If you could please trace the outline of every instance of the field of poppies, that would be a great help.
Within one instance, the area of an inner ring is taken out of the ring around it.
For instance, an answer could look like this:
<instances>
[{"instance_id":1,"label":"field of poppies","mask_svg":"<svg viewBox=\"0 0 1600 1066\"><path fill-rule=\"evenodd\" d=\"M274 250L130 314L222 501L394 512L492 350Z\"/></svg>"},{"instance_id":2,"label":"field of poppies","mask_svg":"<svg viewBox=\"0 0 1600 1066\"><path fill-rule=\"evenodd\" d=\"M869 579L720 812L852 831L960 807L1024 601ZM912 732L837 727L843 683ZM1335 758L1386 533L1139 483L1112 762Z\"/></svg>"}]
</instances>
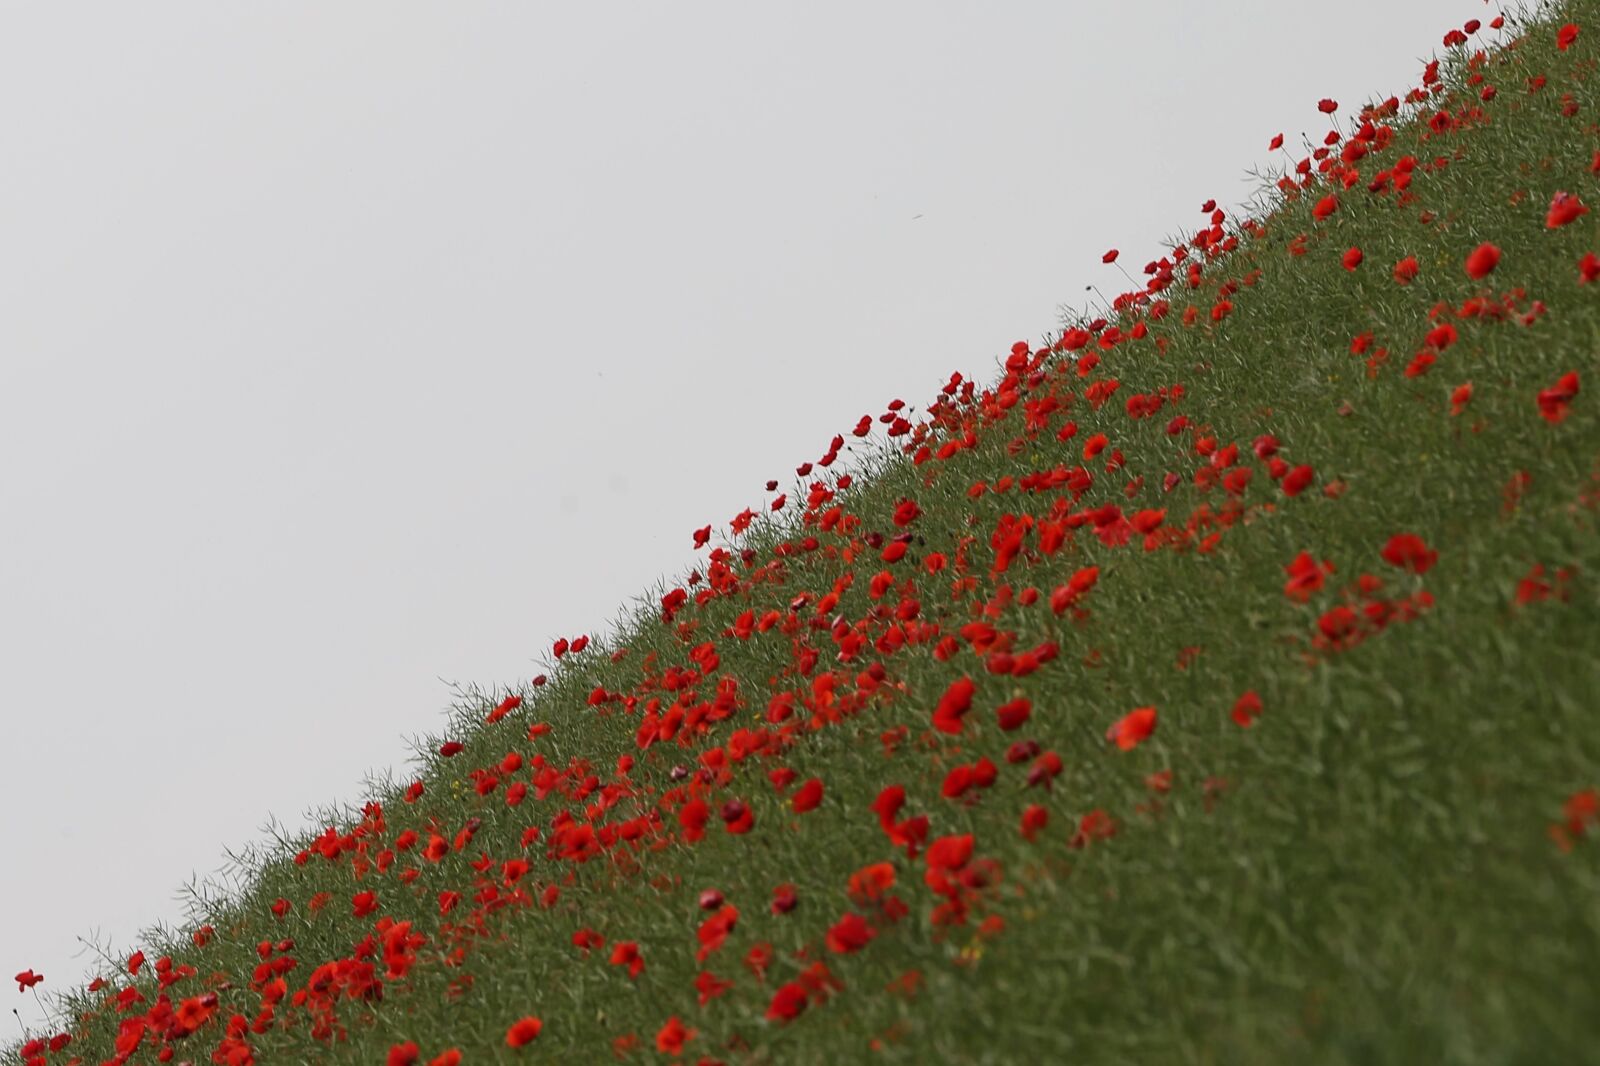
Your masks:
<instances>
[{"instance_id":1,"label":"field of poppies","mask_svg":"<svg viewBox=\"0 0 1600 1066\"><path fill-rule=\"evenodd\" d=\"M1263 131L1275 161L1251 217L1233 217L1199 194L1181 240L1143 267L1105 253L1108 300L1037 343L1018 341L991 375L949 374L920 405L893 400L842 431L733 518L683 533L700 565L636 603L612 636L555 639L542 675L461 701L412 772L246 861L241 892L195 888L191 924L111 955L88 987L58 992L54 1026L0 1052L0 1063L822 1063L826 1062L1569 1063L1600 1061L1600 254L1600 2L1570 0L1449 28L1410 89L1360 105L1306 101L1322 134L1300 145ZM20 993L51 992L50 976L21 970Z\"/></svg>"}]
</instances>

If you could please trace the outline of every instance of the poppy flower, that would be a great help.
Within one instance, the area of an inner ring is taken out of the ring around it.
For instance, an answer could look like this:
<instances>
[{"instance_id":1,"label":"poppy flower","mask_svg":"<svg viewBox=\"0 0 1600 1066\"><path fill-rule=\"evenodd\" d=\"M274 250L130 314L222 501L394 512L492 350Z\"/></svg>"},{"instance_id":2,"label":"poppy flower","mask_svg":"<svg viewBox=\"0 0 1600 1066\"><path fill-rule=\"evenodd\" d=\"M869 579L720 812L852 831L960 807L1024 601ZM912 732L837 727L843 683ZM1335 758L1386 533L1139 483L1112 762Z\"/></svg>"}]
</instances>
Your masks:
<instances>
[{"instance_id":1,"label":"poppy flower","mask_svg":"<svg viewBox=\"0 0 1600 1066\"><path fill-rule=\"evenodd\" d=\"M1108 741L1115 743L1120 750L1129 751L1136 747L1151 735L1155 730L1157 718L1157 710L1153 707L1141 707L1130 712L1111 726L1106 735Z\"/></svg>"},{"instance_id":2,"label":"poppy flower","mask_svg":"<svg viewBox=\"0 0 1600 1066\"><path fill-rule=\"evenodd\" d=\"M950 734L959 734L962 730L962 718L970 710L976 689L975 683L968 677L963 676L952 683L941 697L933 714L932 723L935 729Z\"/></svg>"},{"instance_id":3,"label":"poppy flower","mask_svg":"<svg viewBox=\"0 0 1600 1066\"><path fill-rule=\"evenodd\" d=\"M824 794L824 787L820 779L812 778L805 782L796 792L791 801L791 806L796 813L806 813L816 809L822 802Z\"/></svg>"},{"instance_id":4,"label":"poppy flower","mask_svg":"<svg viewBox=\"0 0 1600 1066\"><path fill-rule=\"evenodd\" d=\"M1027 722L1031 714L1031 702L1025 698L1018 698L997 708L997 715L999 726L1002 731L1013 731L1019 728Z\"/></svg>"},{"instance_id":5,"label":"poppy flower","mask_svg":"<svg viewBox=\"0 0 1600 1066\"><path fill-rule=\"evenodd\" d=\"M623 941L615 945L609 959L611 965L627 968L630 979L636 979L646 966L639 951L637 943L632 941Z\"/></svg>"},{"instance_id":6,"label":"poppy flower","mask_svg":"<svg viewBox=\"0 0 1600 1066\"><path fill-rule=\"evenodd\" d=\"M1567 51L1579 36L1579 28L1576 24L1568 23L1558 29L1556 39L1558 50Z\"/></svg>"},{"instance_id":7,"label":"poppy flower","mask_svg":"<svg viewBox=\"0 0 1600 1066\"><path fill-rule=\"evenodd\" d=\"M44 980L43 975L35 973L31 968L14 975L18 984L20 992L30 989Z\"/></svg>"},{"instance_id":8,"label":"poppy flower","mask_svg":"<svg viewBox=\"0 0 1600 1066\"><path fill-rule=\"evenodd\" d=\"M1358 247L1351 247L1342 256L1341 261L1344 268L1348 271L1353 271L1359 267L1364 258L1362 250Z\"/></svg>"},{"instance_id":9,"label":"poppy flower","mask_svg":"<svg viewBox=\"0 0 1600 1066\"><path fill-rule=\"evenodd\" d=\"M1578 196L1563 191L1556 193L1547 212L1546 223L1547 228L1553 229L1565 226L1575 221L1590 210L1580 200Z\"/></svg>"},{"instance_id":10,"label":"poppy flower","mask_svg":"<svg viewBox=\"0 0 1600 1066\"><path fill-rule=\"evenodd\" d=\"M876 931L872 929L860 915L850 912L828 929L825 938L825 944L830 951L837 953L852 953L866 946L876 935Z\"/></svg>"},{"instance_id":11,"label":"poppy flower","mask_svg":"<svg viewBox=\"0 0 1600 1066\"><path fill-rule=\"evenodd\" d=\"M1586 284L1591 283L1600 278L1600 257L1592 252L1585 254L1579 262L1580 284Z\"/></svg>"},{"instance_id":12,"label":"poppy flower","mask_svg":"<svg viewBox=\"0 0 1600 1066\"><path fill-rule=\"evenodd\" d=\"M1454 388L1451 394L1451 416L1458 416L1465 410L1471 399L1473 392L1473 386L1470 381Z\"/></svg>"},{"instance_id":13,"label":"poppy flower","mask_svg":"<svg viewBox=\"0 0 1600 1066\"><path fill-rule=\"evenodd\" d=\"M542 1030L542 1020L532 1016L527 1016L513 1023L506 1032L505 1043L513 1049L519 1049L534 1041L540 1034Z\"/></svg>"},{"instance_id":14,"label":"poppy flower","mask_svg":"<svg viewBox=\"0 0 1600 1066\"><path fill-rule=\"evenodd\" d=\"M1392 536L1380 553L1384 560L1397 567L1408 570L1419 575L1426 573L1436 562L1438 554L1436 550L1429 549L1421 537L1411 533L1403 533Z\"/></svg>"},{"instance_id":15,"label":"poppy flower","mask_svg":"<svg viewBox=\"0 0 1600 1066\"><path fill-rule=\"evenodd\" d=\"M1312 595L1324 587L1325 574L1333 572L1334 568L1330 562L1323 560L1320 564L1306 551L1301 551L1292 562L1284 567L1285 572L1289 574L1289 580L1285 583L1284 592L1289 599L1302 603L1308 602Z\"/></svg>"},{"instance_id":16,"label":"poppy flower","mask_svg":"<svg viewBox=\"0 0 1600 1066\"><path fill-rule=\"evenodd\" d=\"M735 835L742 835L747 833L752 829L754 824L753 813L747 804L738 799L732 799L725 803L721 811L721 815L726 831Z\"/></svg>"},{"instance_id":17,"label":"poppy flower","mask_svg":"<svg viewBox=\"0 0 1600 1066\"><path fill-rule=\"evenodd\" d=\"M1494 271L1501 257L1501 250L1492 243L1486 242L1481 244L1469 254L1465 262L1465 271L1472 280L1480 280Z\"/></svg>"},{"instance_id":18,"label":"poppy flower","mask_svg":"<svg viewBox=\"0 0 1600 1066\"><path fill-rule=\"evenodd\" d=\"M671 1016L656 1034L655 1043L658 1053L676 1056L681 1054L685 1045L694 1039L699 1031L685 1026L677 1016Z\"/></svg>"},{"instance_id":19,"label":"poppy flower","mask_svg":"<svg viewBox=\"0 0 1600 1066\"><path fill-rule=\"evenodd\" d=\"M1537 402L1541 417L1551 424L1558 424L1568 417L1570 404L1579 392L1579 376L1574 370L1562 376L1555 385L1540 391L1537 395Z\"/></svg>"},{"instance_id":20,"label":"poppy flower","mask_svg":"<svg viewBox=\"0 0 1600 1066\"><path fill-rule=\"evenodd\" d=\"M1292 497L1299 495L1314 480L1314 469L1309 465L1300 465L1292 468L1284 476L1282 482L1282 490L1285 495Z\"/></svg>"},{"instance_id":21,"label":"poppy flower","mask_svg":"<svg viewBox=\"0 0 1600 1066\"><path fill-rule=\"evenodd\" d=\"M357 894L352 897L352 909L355 917L364 917L378 910L378 898L375 892L368 890Z\"/></svg>"},{"instance_id":22,"label":"poppy flower","mask_svg":"<svg viewBox=\"0 0 1600 1066\"><path fill-rule=\"evenodd\" d=\"M1321 638L1329 645L1336 648L1349 646L1357 641L1360 617L1350 606L1340 605L1329 610L1319 617L1317 625Z\"/></svg>"},{"instance_id":23,"label":"poppy flower","mask_svg":"<svg viewBox=\"0 0 1600 1066\"><path fill-rule=\"evenodd\" d=\"M737 923L739 915L738 909L730 904L724 904L697 928L697 939L700 946L698 950L696 960L703 963L710 955L721 949Z\"/></svg>"},{"instance_id":24,"label":"poppy flower","mask_svg":"<svg viewBox=\"0 0 1600 1066\"><path fill-rule=\"evenodd\" d=\"M797 891L793 884L785 883L775 887L770 909L773 914L781 915L790 913L798 906L799 902Z\"/></svg>"},{"instance_id":25,"label":"poppy flower","mask_svg":"<svg viewBox=\"0 0 1600 1066\"><path fill-rule=\"evenodd\" d=\"M792 1021L805 1010L807 1003L807 994L805 988L797 982L791 981L780 987L773 996L765 1016L769 1021L784 1022Z\"/></svg>"},{"instance_id":26,"label":"poppy flower","mask_svg":"<svg viewBox=\"0 0 1600 1066\"><path fill-rule=\"evenodd\" d=\"M135 951L128 959L126 965L129 974L136 976L146 960L145 954L141 951Z\"/></svg>"},{"instance_id":27,"label":"poppy flower","mask_svg":"<svg viewBox=\"0 0 1600 1066\"><path fill-rule=\"evenodd\" d=\"M1051 593L1050 603L1053 614L1059 615L1097 584L1100 568L1092 566L1079 569L1067 583L1058 587Z\"/></svg>"},{"instance_id":28,"label":"poppy flower","mask_svg":"<svg viewBox=\"0 0 1600 1066\"><path fill-rule=\"evenodd\" d=\"M904 499L897 504L892 517L895 525L902 528L908 526L923 513L914 500Z\"/></svg>"},{"instance_id":29,"label":"poppy flower","mask_svg":"<svg viewBox=\"0 0 1600 1066\"><path fill-rule=\"evenodd\" d=\"M1339 205L1337 196L1330 194L1321 199L1313 208L1313 217L1319 221L1324 220L1337 212Z\"/></svg>"},{"instance_id":30,"label":"poppy flower","mask_svg":"<svg viewBox=\"0 0 1600 1066\"><path fill-rule=\"evenodd\" d=\"M1393 277L1396 282L1403 285L1408 284L1417 277L1419 270L1419 264L1414 256L1408 256L1398 261L1393 268Z\"/></svg>"},{"instance_id":31,"label":"poppy flower","mask_svg":"<svg viewBox=\"0 0 1600 1066\"><path fill-rule=\"evenodd\" d=\"M1105 264L1110 264L1116 262L1120 252L1116 249L1110 249L1103 256L1101 261Z\"/></svg>"},{"instance_id":32,"label":"poppy flower","mask_svg":"<svg viewBox=\"0 0 1600 1066\"><path fill-rule=\"evenodd\" d=\"M708 971L702 971L697 974L694 984L698 995L698 1004L703 1007L712 1000L720 996L733 987L733 982L717 978L714 974Z\"/></svg>"},{"instance_id":33,"label":"poppy flower","mask_svg":"<svg viewBox=\"0 0 1600 1066\"><path fill-rule=\"evenodd\" d=\"M1042 787L1050 791L1054 780L1062 772L1064 765L1059 755L1053 751L1045 751L1037 755L1030 767L1026 783L1028 787Z\"/></svg>"},{"instance_id":34,"label":"poppy flower","mask_svg":"<svg viewBox=\"0 0 1600 1066\"><path fill-rule=\"evenodd\" d=\"M402 1044L391 1046L387 1054L385 1066L414 1066L420 1061L421 1053L418 1045L413 1040Z\"/></svg>"},{"instance_id":35,"label":"poppy flower","mask_svg":"<svg viewBox=\"0 0 1600 1066\"><path fill-rule=\"evenodd\" d=\"M1077 830L1069 841L1069 848L1082 849L1094 840L1105 840L1115 836L1118 830L1118 822L1103 809L1093 809L1081 818Z\"/></svg>"},{"instance_id":36,"label":"poppy flower","mask_svg":"<svg viewBox=\"0 0 1600 1066\"><path fill-rule=\"evenodd\" d=\"M1263 711L1263 704L1258 694L1253 690L1248 690L1238 698L1230 714L1234 722L1242 728L1249 728Z\"/></svg>"},{"instance_id":37,"label":"poppy flower","mask_svg":"<svg viewBox=\"0 0 1600 1066\"><path fill-rule=\"evenodd\" d=\"M1049 812L1047 808L1037 804L1031 804L1024 810L1020 820L1020 832L1024 839L1031 843L1035 841L1039 833L1043 831L1048 825L1049 819Z\"/></svg>"}]
</instances>

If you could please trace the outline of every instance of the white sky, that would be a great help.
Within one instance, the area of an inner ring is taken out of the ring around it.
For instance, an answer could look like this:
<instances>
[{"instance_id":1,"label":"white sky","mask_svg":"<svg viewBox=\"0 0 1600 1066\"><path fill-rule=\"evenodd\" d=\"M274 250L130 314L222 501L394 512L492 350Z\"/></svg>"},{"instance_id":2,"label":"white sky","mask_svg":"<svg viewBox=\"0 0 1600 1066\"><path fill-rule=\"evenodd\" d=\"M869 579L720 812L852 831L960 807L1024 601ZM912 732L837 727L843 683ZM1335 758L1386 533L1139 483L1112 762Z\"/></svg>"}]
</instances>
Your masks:
<instances>
[{"instance_id":1,"label":"white sky","mask_svg":"<svg viewBox=\"0 0 1600 1066\"><path fill-rule=\"evenodd\" d=\"M920 406L955 369L985 377L1014 340L1040 338L1092 280L1112 294L1121 280L1099 257L1115 245L1135 273L1169 234L1197 229L1202 200L1241 201L1272 133L1325 130L1315 101L1404 93L1447 28L1494 12L1475 0L1068 3L746 3L718 4L6 3L0 44L0 897L0 977L32 966L59 990L87 973L76 936L102 932L123 949L154 919L178 920L174 889L259 833L269 812L297 828L308 805L359 799L362 773L404 762L407 736L440 727L452 680L489 689L527 679L556 636L601 629L658 578L691 565L690 529L726 520L893 396ZM8 983L0 1002L39 1015Z\"/></svg>"}]
</instances>

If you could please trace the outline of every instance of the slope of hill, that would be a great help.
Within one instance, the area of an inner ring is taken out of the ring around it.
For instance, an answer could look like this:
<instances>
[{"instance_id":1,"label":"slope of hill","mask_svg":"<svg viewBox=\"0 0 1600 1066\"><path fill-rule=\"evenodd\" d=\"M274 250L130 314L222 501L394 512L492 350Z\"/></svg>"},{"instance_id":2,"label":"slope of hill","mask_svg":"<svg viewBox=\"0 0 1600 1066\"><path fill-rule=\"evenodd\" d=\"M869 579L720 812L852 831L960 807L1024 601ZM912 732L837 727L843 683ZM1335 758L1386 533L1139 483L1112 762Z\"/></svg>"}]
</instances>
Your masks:
<instances>
[{"instance_id":1,"label":"slope of hill","mask_svg":"<svg viewBox=\"0 0 1600 1066\"><path fill-rule=\"evenodd\" d=\"M894 402L833 439L767 507L692 533L705 565L642 601L605 641L558 640L546 678L459 705L414 774L250 860L242 892L197 899L191 928L161 935L61 1001L60 1028L0 1055L0 1062L1008 1062L1021 1060L1130 1062L1581 1062L1600 1044L1600 732L1593 727L1600 684L1600 406L1592 395L1600 333L1596 2L1577 0L1449 31L1415 89L1352 111L1325 100L1326 139L1281 153L1256 218L1232 219L1209 202L1170 253L1127 276L1111 306L1036 347L1019 342L989 384L955 375L921 408Z\"/></svg>"}]
</instances>

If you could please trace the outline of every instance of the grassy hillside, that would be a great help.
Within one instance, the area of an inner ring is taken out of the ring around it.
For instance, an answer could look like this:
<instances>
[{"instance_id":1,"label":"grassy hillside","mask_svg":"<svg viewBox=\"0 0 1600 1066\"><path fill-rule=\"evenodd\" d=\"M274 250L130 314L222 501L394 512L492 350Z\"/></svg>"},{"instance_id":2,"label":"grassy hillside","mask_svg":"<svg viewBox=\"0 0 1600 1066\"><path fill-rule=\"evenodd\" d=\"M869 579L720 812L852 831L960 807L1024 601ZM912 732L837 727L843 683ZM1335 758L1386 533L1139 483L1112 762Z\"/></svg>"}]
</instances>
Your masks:
<instances>
[{"instance_id":1,"label":"grassy hillside","mask_svg":"<svg viewBox=\"0 0 1600 1066\"><path fill-rule=\"evenodd\" d=\"M409 775L248 861L244 890L227 899L198 892L193 924L108 959L99 982L63 996L58 1028L0 1057L12 1062L826 1062L1571 1063L1600 1059L1600 366L1600 176L1600 1L1575 1L1452 31L1411 92L1359 108L1328 101L1326 143L1284 146L1253 220L1198 210L1177 247L1149 267L1104 266L1122 296L1037 346L1018 344L991 381L952 377L928 402L865 415L754 512L693 534L704 563L679 586L652 591L606 640L562 639L539 679L464 700Z\"/></svg>"}]
</instances>

